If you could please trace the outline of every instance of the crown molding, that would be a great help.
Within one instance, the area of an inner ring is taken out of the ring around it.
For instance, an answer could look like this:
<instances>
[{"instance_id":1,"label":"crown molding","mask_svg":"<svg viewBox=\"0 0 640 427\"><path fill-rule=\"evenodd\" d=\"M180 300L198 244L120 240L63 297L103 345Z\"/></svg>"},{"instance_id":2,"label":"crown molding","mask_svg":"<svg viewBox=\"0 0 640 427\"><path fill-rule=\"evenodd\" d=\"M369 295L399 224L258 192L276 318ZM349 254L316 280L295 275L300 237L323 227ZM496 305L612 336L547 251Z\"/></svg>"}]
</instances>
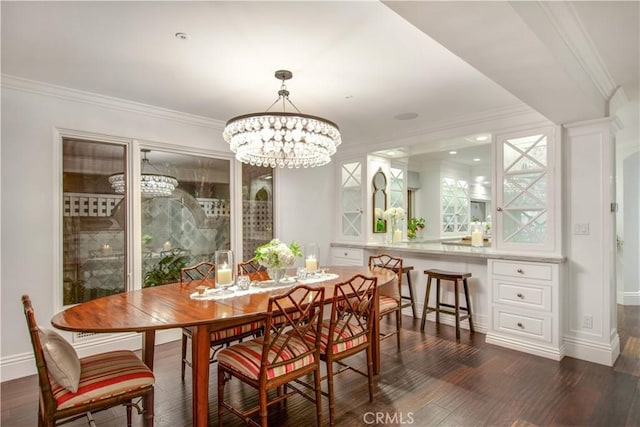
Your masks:
<instances>
[{"instance_id":1,"label":"crown molding","mask_svg":"<svg viewBox=\"0 0 640 427\"><path fill-rule=\"evenodd\" d=\"M539 5L562 40L573 55L580 66L593 83L598 91L605 100L609 100L617 89L617 85L610 74L590 37L572 4L564 1L559 2L537 1Z\"/></svg>"},{"instance_id":2,"label":"crown molding","mask_svg":"<svg viewBox=\"0 0 640 427\"><path fill-rule=\"evenodd\" d=\"M81 103L153 117L222 131L225 122L204 117L127 100L51 84L6 74L2 74L0 86L4 89L9 89Z\"/></svg>"}]
</instances>

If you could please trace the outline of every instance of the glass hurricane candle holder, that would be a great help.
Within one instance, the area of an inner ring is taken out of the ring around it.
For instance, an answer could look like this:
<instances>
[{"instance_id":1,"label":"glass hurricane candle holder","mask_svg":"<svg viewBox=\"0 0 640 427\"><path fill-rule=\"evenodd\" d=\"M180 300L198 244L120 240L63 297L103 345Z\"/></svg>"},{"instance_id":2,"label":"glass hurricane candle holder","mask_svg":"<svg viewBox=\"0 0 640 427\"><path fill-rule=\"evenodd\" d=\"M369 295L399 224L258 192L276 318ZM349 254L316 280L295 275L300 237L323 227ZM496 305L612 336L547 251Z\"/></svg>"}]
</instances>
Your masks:
<instances>
[{"instance_id":1,"label":"glass hurricane candle holder","mask_svg":"<svg viewBox=\"0 0 640 427\"><path fill-rule=\"evenodd\" d=\"M317 272L318 268L319 252L319 248L318 244L314 243L310 243L305 246L304 256L305 260L305 267L306 273L313 273Z\"/></svg>"},{"instance_id":2,"label":"glass hurricane candle holder","mask_svg":"<svg viewBox=\"0 0 640 427\"><path fill-rule=\"evenodd\" d=\"M217 250L214 255L216 288L220 288L225 292L232 292L228 288L234 284L234 263L233 252L230 250Z\"/></svg>"}]
</instances>

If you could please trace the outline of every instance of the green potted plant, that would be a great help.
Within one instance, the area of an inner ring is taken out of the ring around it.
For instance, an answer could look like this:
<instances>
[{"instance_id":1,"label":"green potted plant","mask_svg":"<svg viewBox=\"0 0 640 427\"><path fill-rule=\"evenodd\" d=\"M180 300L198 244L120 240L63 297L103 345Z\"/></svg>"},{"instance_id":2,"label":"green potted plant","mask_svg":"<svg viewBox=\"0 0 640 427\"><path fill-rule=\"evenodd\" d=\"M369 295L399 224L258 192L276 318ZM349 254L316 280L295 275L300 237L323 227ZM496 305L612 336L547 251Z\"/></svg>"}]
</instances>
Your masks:
<instances>
[{"instance_id":1,"label":"green potted plant","mask_svg":"<svg viewBox=\"0 0 640 427\"><path fill-rule=\"evenodd\" d=\"M177 251L165 256L144 275L144 280L143 287L151 287L180 281L180 272L182 268L186 267L188 258L187 256Z\"/></svg>"},{"instance_id":2,"label":"green potted plant","mask_svg":"<svg viewBox=\"0 0 640 427\"><path fill-rule=\"evenodd\" d=\"M415 239L420 231L426 227L426 220L421 217L417 218L413 217L409 219L407 227L407 237L410 239Z\"/></svg>"}]
</instances>

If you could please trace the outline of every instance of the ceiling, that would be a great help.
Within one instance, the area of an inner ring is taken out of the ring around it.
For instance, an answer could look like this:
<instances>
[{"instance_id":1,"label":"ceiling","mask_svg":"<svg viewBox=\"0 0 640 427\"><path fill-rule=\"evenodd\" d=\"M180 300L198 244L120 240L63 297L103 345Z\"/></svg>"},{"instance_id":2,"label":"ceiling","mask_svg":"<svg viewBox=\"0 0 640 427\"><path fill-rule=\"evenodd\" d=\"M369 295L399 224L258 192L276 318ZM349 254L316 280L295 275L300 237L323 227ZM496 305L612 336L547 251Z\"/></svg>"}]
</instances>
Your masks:
<instances>
[{"instance_id":1,"label":"ceiling","mask_svg":"<svg viewBox=\"0 0 640 427\"><path fill-rule=\"evenodd\" d=\"M547 5L539 2L383 2L371 1L331 2L319 1L283 2L28 2L1 2L2 73L174 110L223 122L236 115L266 110L276 98L280 83L273 76L276 69L290 69L294 76L287 84L293 102L304 113L326 117L341 126L344 147L367 145L373 148L456 124L478 122L478 117L505 115L532 108L556 123L602 117L606 98L620 85L631 103L638 102L638 2L576 2ZM174 37L178 32L189 34L188 41Z\"/></svg>"}]
</instances>

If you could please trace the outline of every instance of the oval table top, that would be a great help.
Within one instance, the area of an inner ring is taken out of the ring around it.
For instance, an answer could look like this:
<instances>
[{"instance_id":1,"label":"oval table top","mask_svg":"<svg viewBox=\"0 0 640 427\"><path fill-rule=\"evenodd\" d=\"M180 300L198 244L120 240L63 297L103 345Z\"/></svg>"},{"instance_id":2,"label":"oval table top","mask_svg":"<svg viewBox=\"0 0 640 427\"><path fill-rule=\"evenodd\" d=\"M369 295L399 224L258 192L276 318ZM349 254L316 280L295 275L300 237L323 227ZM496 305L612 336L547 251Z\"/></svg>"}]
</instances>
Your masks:
<instances>
[{"instance_id":1,"label":"oval table top","mask_svg":"<svg viewBox=\"0 0 640 427\"><path fill-rule=\"evenodd\" d=\"M51 321L54 327L64 330L79 332L105 333L156 330L210 324L218 324L224 328L237 324L244 323L252 317L266 312L269 296L284 292L287 288L280 288L263 292L237 296L215 300L199 300L190 298L199 282L192 282L183 284L176 283L127 292L96 299L70 307L54 315ZM378 278L378 287L383 286L393 281L395 275L391 270L362 266L331 266L325 270L339 277L310 285L325 287L325 302L330 302L333 298L334 284L348 280L357 274Z\"/></svg>"}]
</instances>

